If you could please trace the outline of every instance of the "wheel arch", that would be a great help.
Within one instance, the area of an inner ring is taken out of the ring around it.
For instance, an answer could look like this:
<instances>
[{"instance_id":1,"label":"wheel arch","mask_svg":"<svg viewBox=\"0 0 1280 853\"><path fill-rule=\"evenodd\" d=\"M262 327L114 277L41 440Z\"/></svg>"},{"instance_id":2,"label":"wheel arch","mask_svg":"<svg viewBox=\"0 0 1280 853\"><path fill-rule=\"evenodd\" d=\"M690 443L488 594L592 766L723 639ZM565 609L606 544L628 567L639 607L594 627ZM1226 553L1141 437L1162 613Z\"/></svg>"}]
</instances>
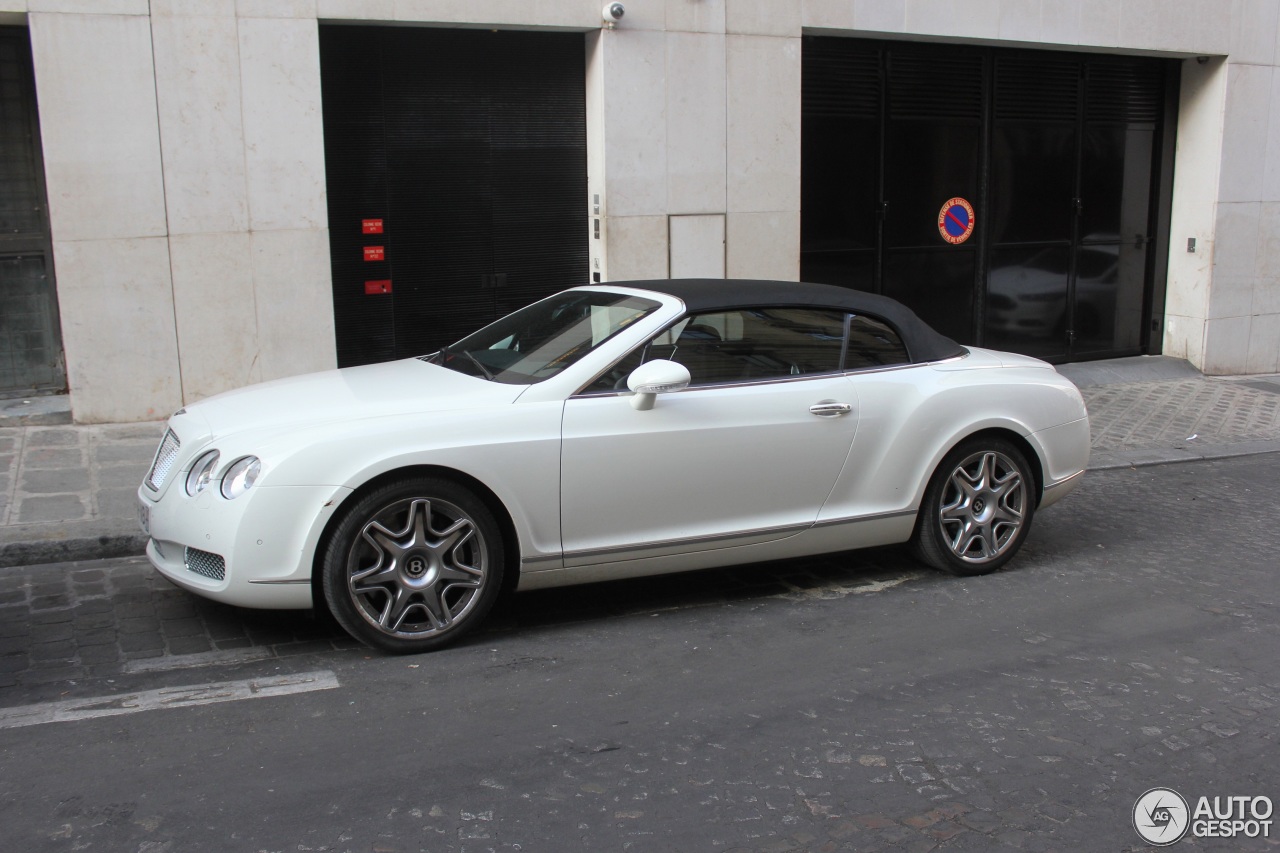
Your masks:
<instances>
[{"instance_id":1,"label":"wheel arch","mask_svg":"<svg viewBox=\"0 0 1280 853\"><path fill-rule=\"evenodd\" d=\"M415 477L433 477L448 480L473 492L492 513L502 534L505 560L501 593L505 594L514 590L519 582L520 556L520 544L513 517L497 494L479 479L455 468L437 465L411 465L385 471L371 478L349 493L334 510L325 525L312 555L310 579L314 607L328 609L321 585L323 559L335 530L342 520L347 508L366 494L390 482Z\"/></svg>"},{"instance_id":2,"label":"wheel arch","mask_svg":"<svg viewBox=\"0 0 1280 853\"><path fill-rule=\"evenodd\" d=\"M946 457L962 444L979 438L999 438L1007 441L1019 450L1028 463L1034 480L1036 507L1040 504L1044 492L1045 482L1045 460L1036 446L1025 437L1014 430L1006 427L994 426L980 429L955 439L942 453L937 464L929 475L930 481Z\"/></svg>"}]
</instances>

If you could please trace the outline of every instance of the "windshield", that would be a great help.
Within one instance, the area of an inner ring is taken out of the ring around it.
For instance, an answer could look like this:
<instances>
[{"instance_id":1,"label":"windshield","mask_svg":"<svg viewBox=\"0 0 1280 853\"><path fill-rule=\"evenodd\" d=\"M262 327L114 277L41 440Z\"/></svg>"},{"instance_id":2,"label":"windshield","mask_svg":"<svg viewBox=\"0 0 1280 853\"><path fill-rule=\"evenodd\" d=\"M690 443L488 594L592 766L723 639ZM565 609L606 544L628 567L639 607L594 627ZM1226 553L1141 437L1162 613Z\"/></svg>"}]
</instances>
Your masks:
<instances>
[{"instance_id":1,"label":"windshield","mask_svg":"<svg viewBox=\"0 0 1280 853\"><path fill-rule=\"evenodd\" d=\"M427 358L432 363L504 384L533 384L554 376L586 355L617 333L660 307L657 301L622 294L591 291L568 291L537 302L505 317Z\"/></svg>"}]
</instances>

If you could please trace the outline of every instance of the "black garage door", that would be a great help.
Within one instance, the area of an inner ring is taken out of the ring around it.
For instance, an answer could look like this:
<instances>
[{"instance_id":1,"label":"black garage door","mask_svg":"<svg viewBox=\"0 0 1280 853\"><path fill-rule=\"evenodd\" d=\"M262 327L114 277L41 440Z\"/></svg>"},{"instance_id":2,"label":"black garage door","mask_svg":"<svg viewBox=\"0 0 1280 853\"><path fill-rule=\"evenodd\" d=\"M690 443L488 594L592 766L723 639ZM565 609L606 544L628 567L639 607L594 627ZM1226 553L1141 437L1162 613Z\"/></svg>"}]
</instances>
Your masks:
<instances>
[{"instance_id":1,"label":"black garage door","mask_svg":"<svg viewBox=\"0 0 1280 853\"><path fill-rule=\"evenodd\" d=\"M1165 276L1177 63L1157 59L807 37L804 43L802 278L884 293L906 302L936 327L957 339L1061 361L1158 352Z\"/></svg>"},{"instance_id":2,"label":"black garage door","mask_svg":"<svg viewBox=\"0 0 1280 853\"><path fill-rule=\"evenodd\" d=\"M346 26L321 27L321 52L329 222L339 365L349 366L426 353L540 297L589 280L583 36L575 34Z\"/></svg>"}]
</instances>

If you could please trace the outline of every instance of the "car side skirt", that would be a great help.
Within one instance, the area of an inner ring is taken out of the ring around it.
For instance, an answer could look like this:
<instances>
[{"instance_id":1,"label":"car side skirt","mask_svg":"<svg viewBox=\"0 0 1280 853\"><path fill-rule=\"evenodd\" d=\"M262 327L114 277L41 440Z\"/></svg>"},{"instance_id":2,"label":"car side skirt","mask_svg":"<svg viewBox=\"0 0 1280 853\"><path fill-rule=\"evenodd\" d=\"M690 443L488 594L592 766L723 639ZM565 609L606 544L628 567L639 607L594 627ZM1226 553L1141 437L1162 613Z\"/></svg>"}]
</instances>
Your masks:
<instances>
[{"instance_id":1,"label":"car side skirt","mask_svg":"<svg viewBox=\"0 0 1280 853\"><path fill-rule=\"evenodd\" d=\"M541 561L523 563L518 590L524 591L703 569L816 555L907 542L914 528L916 511L909 510L853 519L831 520L797 529L794 534L759 542L761 531L748 531L735 536L718 538L713 543L705 539L688 541L680 553L672 553L680 544L671 541L640 546L621 552L615 551L564 555L566 560L593 558L593 562L567 567L539 568ZM776 537L777 529L769 532Z\"/></svg>"}]
</instances>

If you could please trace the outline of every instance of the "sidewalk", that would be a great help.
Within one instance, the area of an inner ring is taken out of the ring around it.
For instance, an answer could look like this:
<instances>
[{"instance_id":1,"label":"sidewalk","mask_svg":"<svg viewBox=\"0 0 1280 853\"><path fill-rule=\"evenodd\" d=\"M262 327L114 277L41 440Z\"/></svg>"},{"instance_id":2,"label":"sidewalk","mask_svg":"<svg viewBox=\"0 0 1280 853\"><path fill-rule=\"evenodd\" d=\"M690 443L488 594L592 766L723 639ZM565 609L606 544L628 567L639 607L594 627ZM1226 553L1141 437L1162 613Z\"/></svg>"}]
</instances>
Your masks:
<instances>
[{"instance_id":1,"label":"sidewalk","mask_svg":"<svg viewBox=\"0 0 1280 853\"><path fill-rule=\"evenodd\" d=\"M163 433L163 422L80 426L70 424L65 398L39 398L29 401L0 401L0 567L142 554L145 541L136 522L135 494ZM1280 376L1214 378L1201 375L1185 361L1164 357L1138 357L1062 366L1059 370L1080 386L1090 412L1093 438L1091 470L1280 451Z\"/></svg>"}]
</instances>

